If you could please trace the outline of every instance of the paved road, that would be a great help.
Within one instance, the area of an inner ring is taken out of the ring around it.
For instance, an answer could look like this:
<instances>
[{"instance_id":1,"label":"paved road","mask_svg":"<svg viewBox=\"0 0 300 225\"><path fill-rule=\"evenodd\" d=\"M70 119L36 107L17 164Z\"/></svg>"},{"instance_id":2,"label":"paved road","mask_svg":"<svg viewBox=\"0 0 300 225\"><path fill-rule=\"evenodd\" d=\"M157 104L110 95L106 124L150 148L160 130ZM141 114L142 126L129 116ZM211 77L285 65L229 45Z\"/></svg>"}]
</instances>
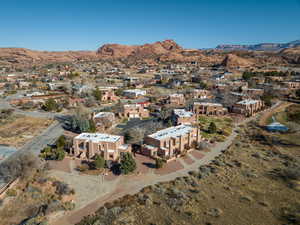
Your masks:
<instances>
[{"instance_id":1,"label":"paved road","mask_svg":"<svg viewBox=\"0 0 300 225\"><path fill-rule=\"evenodd\" d=\"M61 121L62 121L68 116L57 113L46 112L30 111L23 111L16 108L10 105L7 100L8 98L4 99L0 99L0 109L14 109L15 113L27 116L42 118L47 118L56 119L57 121L52 124L39 135L35 137L28 142L20 148L14 153L4 160L0 161L0 164L9 158L10 158L14 157L19 154L23 152L30 151L34 153L36 155L38 155L42 149L46 147L47 145L52 144L56 141L57 138L63 134L63 129Z\"/></svg>"}]
</instances>

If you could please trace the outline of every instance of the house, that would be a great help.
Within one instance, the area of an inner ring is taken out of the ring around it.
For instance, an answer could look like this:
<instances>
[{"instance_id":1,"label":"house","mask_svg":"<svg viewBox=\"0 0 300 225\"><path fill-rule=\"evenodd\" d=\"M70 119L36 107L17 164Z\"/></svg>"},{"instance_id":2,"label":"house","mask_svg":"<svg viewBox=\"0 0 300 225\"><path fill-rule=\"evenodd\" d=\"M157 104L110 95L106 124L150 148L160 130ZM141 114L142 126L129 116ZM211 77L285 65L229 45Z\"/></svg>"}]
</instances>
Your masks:
<instances>
[{"instance_id":1,"label":"house","mask_svg":"<svg viewBox=\"0 0 300 225\"><path fill-rule=\"evenodd\" d=\"M251 98L257 98L263 95L264 94L264 90L262 89L250 88L246 88L248 89L244 89L243 92L243 93L247 95Z\"/></svg>"},{"instance_id":2,"label":"house","mask_svg":"<svg viewBox=\"0 0 300 225\"><path fill-rule=\"evenodd\" d=\"M192 112L187 111L184 109L175 109L173 110L172 119L176 125L185 124L191 124L195 122L196 118L194 113Z\"/></svg>"},{"instance_id":3,"label":"house","mask_svg":"<svg viewBox=\"0 0 300 225\"><path fill-rule=\"evenodd\" d=\"M300 89L300 81L290 81L286 82L283 82L283 86L290 89Z\"/></svg>"},{"instance_id":4,"label":"house","mask_svg":"<svg viewBox=\"0 0 300 225\"><path fill-rule=\"evenodd\" d=\"M95 123L97 128L102 128L103 130L106 129L110 128L113 124L115 120L115 114L112 112L100 112L96 114L94 112L93 117L92 117Z\"/></svg>"},{"instance_id":5,"label":"house","mask_svg":"<svg viewBox=\"0 0 300 225\"><path fill-rule=\"evenodd\" d=\"M124 137L122 136L113 135L102 133L82 133L73 139L73 152L74 156L83 159L91 159L97 154L103 157L105 160L115 162L119 161L121 154L127 152L131 152L131 146L127 144L124 144Z\"/></svg>"},{"instance_id":6,"label":"house","mask_svg":"<svg viewBox=\"0 0 300 225\"><path fill-rule=\"evenodd\" d=\"M67 100L67 105L70 107L76 107L80 105L80 104L84 104L85 100L84 98L79 98L69 97Z\"/></svg>"},{"instance_id":7,"label":"house","mask_svg":"<svg viewBox=\"0 0 300 225\"><path fill-rule=\"evenodd\" d=\"M243 99L248 99L248 96L245 94L238 92L230 92L230 98L232 99L236 99L238 101L245 100Z\"/></svg>"},{"instance_id":8,"label":"house","mask_svg":"<svg viewBox=\"0 0 300 225\"><path fill-rule=\"evenodd\" d=\"M192 111L197 115L197 118L200 115L214 115L219 116L227 114L228 110L227 109L223 107L223 105L218 103L200 102L194 102Z\"/></svg>"},{"instance_id":9,"label":"house","mask_svg":"<svg viewBox=\"0 0 300 225\"><path fill-rule=\"evenodd\" d=\"M85 85L75 84L72 88L73 91L80 94L86 92L88 92L91 88L89 86Z\"/></svg>"},{"instance_id":10,"label":"house","mask_svg":"<svg viewBox=\"0 0 300 225\"><path fill-rule=\"evenodd\" d=\"M192 95L193 93L193 98L201 99L205 99L210 98L212 97L211 92L209 90L201 89L194 89Z\"/></svg>"},{"instance_id":11,"label":"house","mask_svg":"<svg viewBox=\"0 0 300 225\"><path fill-rule=\"evenodd\" d=\"M127 104L123 106L123 110L122 111L119 115L120 117L129 118L145 118L149 117L149 110L145 109L143 105L141 104Z\"/></svg>"},{"instance_id":12,"label":"house","mask_svg":"<svg viewBox=\"0 0 300 225\"><path fill-rule=\"evenodd\" d=\"M18 81L17 84L18 88L22 88L21 89L23 88L27 88L31 86L31 83L26 81Z\"/></svg>"},{"instance_id":13,"label":"house","mask_svg":"<svg viewBox=\"0 0 300 225\"><path fill-rule=\"evenodd\" d=\"M218 81L225 79L225 75L223 74L215 74L217 75L213 75L212 78L213 80Z\"/></svg>"},{"instance_id":14,"label":"house","mask_svg":"<svg viewBox=\"0 0 300 225\"><path fill-rule=\"evenodd\" d=\"M101 91L101 100L102 102L117 101L119 100L119 97L115 95L115 93L113 89L103 89L99 90Z\"/></svg>"},{"instance_id":15,"label":"house","mask_svg":"<svg viewBox=\"0 0 300 225\"><path fill-rule=\"evenodd\" d=\"M259 100L246 99L241 101L240 101L234 104L232 110L232 112L245 115L246 116L251 116L255 114L255 113L260 111L264 108L264 104L263 101Z\"/></svg>"},{"instance_id":16,"label":"house","mask_svg":"<svg viewBox=\"0 0 300 225\"><path fill-rule=\"evenodd\" d=\"M171 94L170 96L169 94L168 102L169 104L180 105L184 105L185 103L185 98L183 94Z\"/></svg>"},{"instance_id":17,"label":"house","mask_svg":"<svg viewBox=\"0 0 300 225\"><path fill-rule=\"evenodd\" d=\"M137 98L141 96L145 96L146 94L146 90L136 89L130 89L128 90L124 90L123 93L124 96L130 98Z\"/></svg>"},{"instance_id":18,"label":"house","mask_svg":"<svg viewBox=\"0 0 300 225\"><path fill-rule=\"evenodd\" d=\"M164 129L152 134L145 137L143 147L142 145L141 153L147 156L155 158L159 157L168 160L176 157L182 153L189 150L200 142L201 138L199 129L190 125L183 124L181 125L175 126Z\"/></svg>"}]
</instances>

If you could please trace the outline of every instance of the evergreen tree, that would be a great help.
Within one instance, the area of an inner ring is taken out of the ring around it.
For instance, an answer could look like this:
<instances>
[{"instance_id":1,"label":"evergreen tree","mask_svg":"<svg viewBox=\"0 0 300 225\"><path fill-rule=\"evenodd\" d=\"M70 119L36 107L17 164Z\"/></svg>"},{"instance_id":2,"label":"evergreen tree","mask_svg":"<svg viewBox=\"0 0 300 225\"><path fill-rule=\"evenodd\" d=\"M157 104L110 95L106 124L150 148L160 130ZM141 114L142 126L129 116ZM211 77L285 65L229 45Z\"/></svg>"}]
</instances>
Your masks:
<instances>
[{"instance_id":1,"label":"evergreen tree","mask_svg":"<svg viewBox=\"0 0 300 225\"><path fill-rule=\"evenodd\" d=\"M95 120L90 119L92 120L89 120L89 132L93 132L92 133L96 132L96 125L94 121Z\"/></svg>"},{"instance_id":2,"label":"evergreen tree","mask_svg":"<svg viewBox=\"0 0 300 225\"><path fill-rule=\"evenodd\" d=\"M104 158L98 155L96 155L93 163L93 167L96 169L104 168L105 164L105 162Z\"/></svg>"},{"instance_id":3,"label":"evergreen tree","mask_svg":"<svg viewBox=\"0 0 300 225\"><path fill-rule=\"evenodd\" d=\"M155 167L158 169L163 167L164 165L164 161L162 159L158 158L156 158L155 161Z\"/></svg>"},{"instance_id":4,"label":"evergreen tree","mask_svg":"<svg viewBox=\"0 0 300 225\"><path fill-rule=\"evenodd\" d=\"M133 157L132 158L132 154L127 152L123 155L121 160L121 164L120 169L121 167L121 172L124 174L128 174L132 172L136 169L136 163Z\"/></svg>"},{"instance_id":5,"label":"evergreen tree","mask_svg":"<svg viewBox=\"0 0 300 225\"><path fill-rule=\"evenodd\" d=\"M96 100L101 101L102 97L102 93L101 92L98 88L98 86L93 92L93 96L94 96Z\"/></svg>"},{"instance_id":6,"label":"evergreen tree","mask_svg":"<svg viewBox=\"0 0 300 225\"><path fill-rule=\"evenodd\" d=\"M59 149L59 147L64 148L64 147L66 143L66 139L64 135L62 135L57 139L56 144L56 145Z\"/></svg>"},{"instance_id":7,"label":"evergreen tree","mask_svg":"<svg viewBox=\"0 0 300 225\"><path fill-rule=\"evenodd\" d=\"M208 128L208 132L211 134L216 133L217 129L216 124L213 122L211 122Z\"/></svg>"},{"instance_id":8,"label":"evergreen tree","mask_svg":"<svg viewBox=\"0 0 300 225\"><path fill-rule=\"evenodd\" d=\"M296 97L300 98L300 89L297 89L295 95L296 93Z\"/></svg>"}]
</instances>

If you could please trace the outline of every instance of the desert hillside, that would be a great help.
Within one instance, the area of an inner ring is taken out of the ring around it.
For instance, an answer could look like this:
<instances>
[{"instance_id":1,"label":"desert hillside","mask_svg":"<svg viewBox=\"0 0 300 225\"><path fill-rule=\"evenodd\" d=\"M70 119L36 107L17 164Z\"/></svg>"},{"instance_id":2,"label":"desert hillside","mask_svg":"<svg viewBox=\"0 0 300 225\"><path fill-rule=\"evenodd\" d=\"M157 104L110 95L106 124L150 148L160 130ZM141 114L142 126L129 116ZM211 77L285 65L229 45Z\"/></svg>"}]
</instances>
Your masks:
<instances>
[{"instance_id":1,"label":"desert hillside","mask_svg":"<svg viewBox=\"0 0 300 225\"><path fill-rule=\"evenodd\" d=\"M291 48L287 48L283 50L275 52L259 51L226 51L218 49L209 50L185 49L172 40L163 40L151 44L137 45L105 44L95 51L63 51L59 52L37 51L24 48L0 48L0 66L18 68L27 67L31 67L34 65L42 65L55 62L71 62L83 60L87 61L104 60L116 61L121 60L126 63L132 65L139 63L179 62L199 62L202 66L221 65L229 68L238 66L241 67L269 65L300 65L300 51L299 47Z\"/></svg>"}]
</instances>

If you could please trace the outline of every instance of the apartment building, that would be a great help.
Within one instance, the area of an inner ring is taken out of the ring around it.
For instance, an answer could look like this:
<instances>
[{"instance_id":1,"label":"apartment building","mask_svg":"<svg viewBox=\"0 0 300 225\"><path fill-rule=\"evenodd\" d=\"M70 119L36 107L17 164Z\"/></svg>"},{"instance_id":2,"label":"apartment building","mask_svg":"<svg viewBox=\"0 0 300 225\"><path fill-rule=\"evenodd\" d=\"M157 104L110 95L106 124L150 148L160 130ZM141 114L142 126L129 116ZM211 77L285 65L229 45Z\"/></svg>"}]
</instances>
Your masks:
<instances>
[{"instance_id":1,"label":"apartment building","mask_svg":"<svg viewBox=\"0 0 300 225\"><path fill-rule=\"evenodd\" d=\"M199 102L194 102L193 106L193 110L192 110L197 116L200 115L214 115L219 116L227 114L228 110L225 108L224 108L222 104L217 103Z\"/></svg>"},{"instance_id":2,"label":"apartment building","mask_svg":"<svg viewBox=\"0 0 300 225\"><path fill-rule=\"evenodd\" d=\"M182 153L191 149L195 145L200 142L201 138L200 131L197 127L190 126L192 125L183 124L176 126L170 127L159 131L153 134L146 136L144 140L144 145L142 146L141 153L147 156L154 158L160 157L164 159L171 159L176 157Z\"/></svg>"},{"instance_id":3,"label":"apartment building","mask_svg":"<svg viewBox=\"0 0 300 225\"><path fill-rule=\"evenodd\" d=\"M246 99L238 102L233 105L232 112L245 115L246 116L251 116L255 114L255 113L260 111L264 108L264 104L263 101L259 100Z\"/></svg>"},{"instance_id":4,"label":"apartment building","mask_svg":"<svg viewBox=\"0 0 300 225\"><path fill-rule=\"evenodd\" d=\"M183 94L171 94L168 99L168 103L170 104L177 105L184 105L185 103L185 98Z\"/></svg>"},{"instance_id":5,"label":"apartment building","mask_svg":"<svg viewBox=\"0 0 300 225\"><path fill-rule=\"evenodd\" d=\"M73 139L73 152L74 156L83 159L91 159L97 154L101 156L106 160L111 161L119 161L121 154L127 152L131 152L131 145L124 144L124 137L122 136L113 135L102 133L82 133Z\"/></svg>"},{"instance_id":6,"label":"apartment building","mask_svg":"<svg viewBox=\"0 0 300 225\"><path fill-rule=\"evenodd\" d=\"M187 111L184 109L174 109L173 111L172 118L173 122L177 125L184 124L191 124L195 122L196 121L196 117L194 113L192 112Z\"/></svg>"},{"instance_id":7,"label":"apartment building","mask_svg":"<svg viewBox=\"0 0 300 225\"><path fill-rule=\"evenodd\" d=\"M144 118L149 117L149 110L145 109L143 105L144 104L126 104L125 106L124 104L122 111L119 115L120 117L129 118Z\"/></svg>"}]
</instances>

